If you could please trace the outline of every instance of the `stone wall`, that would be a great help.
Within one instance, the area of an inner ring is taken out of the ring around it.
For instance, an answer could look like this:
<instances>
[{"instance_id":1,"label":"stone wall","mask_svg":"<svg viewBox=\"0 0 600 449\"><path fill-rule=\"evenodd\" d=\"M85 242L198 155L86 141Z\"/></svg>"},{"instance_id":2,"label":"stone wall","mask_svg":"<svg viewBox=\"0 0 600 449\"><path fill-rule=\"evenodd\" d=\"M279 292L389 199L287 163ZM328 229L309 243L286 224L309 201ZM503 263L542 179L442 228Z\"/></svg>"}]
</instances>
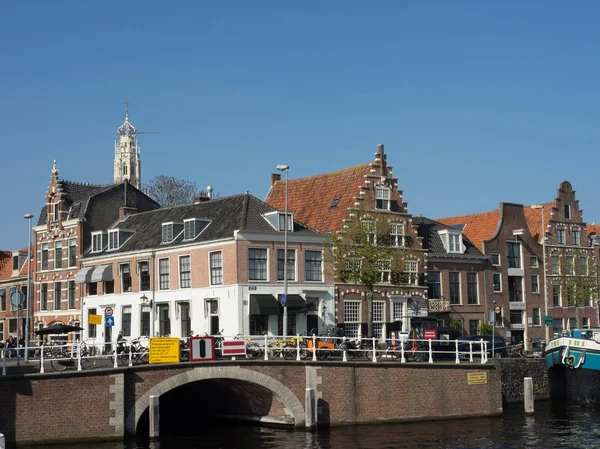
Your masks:
<instances>
[{"instance_id":1,"label":"stone wall","mask_svg":"<svg viewBox=\"0 0 600 449\"><path fill-rule=\"evenodd\" d=\"M493 362L499 366L501 373L502 391L503 401L510 403L515 403L522 402L524 397L524 377L533 377L534 393L534 399L550 399L550 392L547 372L544 359L511 359L498 360Z\"/></svg>"}]
</instances>

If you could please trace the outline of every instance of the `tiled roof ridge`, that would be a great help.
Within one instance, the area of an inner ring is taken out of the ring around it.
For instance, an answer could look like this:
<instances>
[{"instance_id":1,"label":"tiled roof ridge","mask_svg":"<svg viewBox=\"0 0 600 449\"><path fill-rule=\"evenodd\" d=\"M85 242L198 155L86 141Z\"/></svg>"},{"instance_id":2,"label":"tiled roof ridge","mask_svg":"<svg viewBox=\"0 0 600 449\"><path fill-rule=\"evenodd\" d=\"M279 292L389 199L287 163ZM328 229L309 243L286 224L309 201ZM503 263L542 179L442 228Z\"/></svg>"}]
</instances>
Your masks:
<instances>
[{"instance_id":1,"label":"tiled roof ridge","mask_svg":"<svg viewBox=\"0 0 600 449\"><path fill-rule=\"evenodd\" d=\"M295 181L302 180L306 180L323 176L333 176L342 174L343 172L352 171L362 168L370 167L372 163L365 163L359 164L354 166L339 170L331 172L323 173L304 177L291 179L288 181L291 183ZM285 179L282 179L278 182L284 182L285 184Z\"/></svg>"},{"instance_id":2,"label":"tiled roof ridge","mask_svg":"<svg viewBox=\"0 0 600 449\"><path fill-rule=\"evenodd\" d=\"M432 219L433 221L440 222L442 225L444 220L451 220L453 221L464 218L469 218L479 216L481 216L485 214L497 213L501 210L499 208L488 211L480 212L469 214L459 215L455 216L443 217Z\"/></svg>"}]
</instances>

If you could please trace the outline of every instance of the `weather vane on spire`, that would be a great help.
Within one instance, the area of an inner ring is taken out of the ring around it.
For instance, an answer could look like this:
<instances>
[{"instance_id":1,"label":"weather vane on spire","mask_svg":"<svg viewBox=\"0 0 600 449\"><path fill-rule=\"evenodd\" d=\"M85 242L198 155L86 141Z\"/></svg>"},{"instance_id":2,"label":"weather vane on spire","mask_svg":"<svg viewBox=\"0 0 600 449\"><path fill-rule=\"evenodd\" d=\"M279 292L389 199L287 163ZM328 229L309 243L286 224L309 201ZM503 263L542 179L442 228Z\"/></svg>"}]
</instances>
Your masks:
<instances>
[{"instance_id":1,"label":"weather vane on spire","mask_svg":"<svg viewBox=\"0 0 600 449\"><path fill-rule=\"evenodd\" d=\"M128 98L125 99L126 110L126 120L128 120L128 107L129 105Z\"/></svg>"}]
</instances>

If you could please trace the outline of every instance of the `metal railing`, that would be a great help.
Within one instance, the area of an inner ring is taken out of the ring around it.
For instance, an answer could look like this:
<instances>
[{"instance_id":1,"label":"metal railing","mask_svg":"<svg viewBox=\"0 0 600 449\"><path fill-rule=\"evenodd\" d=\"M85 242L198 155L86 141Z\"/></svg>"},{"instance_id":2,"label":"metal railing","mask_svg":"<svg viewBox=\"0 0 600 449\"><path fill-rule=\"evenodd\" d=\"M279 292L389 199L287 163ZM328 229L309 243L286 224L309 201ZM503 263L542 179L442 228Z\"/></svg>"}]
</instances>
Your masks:
<instances>
[{"instance_id":1,"label":"metal railing","mask_svg":"<svg viewBox=\"0 0 600 449\"><path fill-rule=\"evenodd\" d=\"M212 360L227 360L245 358L250 360L335 361L392 362L403 363L416 362L435 363L439 362L474 363L477 358L481 364L487 363L490 347L486 341L440 340L361 338L338 337L322 335L298 335L286 338L272 335L238 335L234 336L216 335ZM97 343L93 341L80 341L58 345L44 345L26 348L4 348L0 349L2 360L2 375L7 375L7 365L14 365L10 360L15 351L30 351L29 362L20 361L23 366L36 366L39 373L73 370L81 371L96 368L116 368L120 366L131 366L149 362L149 337L142 337L109 343ZM223 342L244 340L245 354L227 355L223 349ZM180 338L179 358L182 363L190 360L189 340Z\"/></svg>"}]
</instances>

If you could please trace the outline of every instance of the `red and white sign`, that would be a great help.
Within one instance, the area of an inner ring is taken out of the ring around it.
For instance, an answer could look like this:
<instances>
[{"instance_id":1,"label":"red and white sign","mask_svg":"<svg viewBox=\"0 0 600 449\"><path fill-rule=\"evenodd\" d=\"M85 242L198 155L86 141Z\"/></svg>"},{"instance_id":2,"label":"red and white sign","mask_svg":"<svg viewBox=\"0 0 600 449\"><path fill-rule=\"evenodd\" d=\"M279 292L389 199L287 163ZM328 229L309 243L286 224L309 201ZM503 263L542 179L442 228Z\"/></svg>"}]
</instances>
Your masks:
<instances>
[{"instance_id":1,"label":"red and white sign","mask_svg":"<svg viewBox=\"0 0 600 449\"><path fill-rule=\"evenodd\" d=\"M113 315L113 311L112 307L106 307L105 310L105 316L109 317Z\"/></svg>"},{"instance_id":2,"label":"red and white sign","mask_svg":"<svg viewBox=\"0 0 600 449\"><path fill-rule=\"evenodd\" d=\"M223 356L246 356L246 345L244 340L232 340L230 341L222 341L223 349Z\"/></svg>"},{"instance_id":3,"label":"red and white sign","mask_svg":"<svg viewBox=\"0 0 600 449\"><path fill-rule=\"evenodd\" d=\"M424 339L431 340L435 340L437 335L436 329L425 329L424 332Z\"/></svg>"},{"instance_id":4,"label":"red and white sign","mask_svg":"<svg viewBox=\"0 0 600 449\"><path fill-rule=\"evenodd\" d=\"M192 337L189 339L190 343L190 360L194 362L199 361L205 361L214 360L214 337L210 336L206 337Z\"/></svg>"}]
</instances>

